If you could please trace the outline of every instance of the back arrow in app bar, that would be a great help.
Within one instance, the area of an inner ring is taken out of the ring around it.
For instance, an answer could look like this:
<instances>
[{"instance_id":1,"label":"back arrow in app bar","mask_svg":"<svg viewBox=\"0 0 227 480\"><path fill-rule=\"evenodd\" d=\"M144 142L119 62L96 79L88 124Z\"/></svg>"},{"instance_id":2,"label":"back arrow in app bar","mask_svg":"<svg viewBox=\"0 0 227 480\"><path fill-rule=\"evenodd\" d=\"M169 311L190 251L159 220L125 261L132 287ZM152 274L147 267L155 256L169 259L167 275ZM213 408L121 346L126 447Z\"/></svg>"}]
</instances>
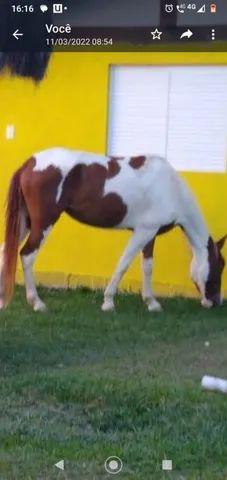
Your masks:
<instances>
[{"instance_id":1,"label":"back arrow in app bar","mask_svg":"<svg viewBox=\"0 0 227 480\"><path fill-rule=\"evenodd\" d=\"M20 40L18 39L25 34L21 33L20 33L18 29L13 33L14 38L16 38L16 40Z\"/></svg>"}]
</instances>

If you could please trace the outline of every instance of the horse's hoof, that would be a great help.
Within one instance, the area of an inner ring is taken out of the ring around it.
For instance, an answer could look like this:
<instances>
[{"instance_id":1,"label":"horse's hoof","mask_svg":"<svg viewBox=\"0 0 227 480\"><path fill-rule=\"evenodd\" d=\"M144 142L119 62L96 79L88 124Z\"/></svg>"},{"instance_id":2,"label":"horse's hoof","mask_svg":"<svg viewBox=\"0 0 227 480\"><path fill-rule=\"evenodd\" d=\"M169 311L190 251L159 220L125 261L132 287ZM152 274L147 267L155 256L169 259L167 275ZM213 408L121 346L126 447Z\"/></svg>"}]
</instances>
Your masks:
<instances>
[{"instance_id":1,"label":"horse's hoof","mask_svg":"<svg viewBox=\"0 0 227 480\"><path fill-rule=\"evenodd\" d=\"M114 311L114 302L111 300L107 300L103 303L102 307L101 307L103 312Z\"/></svg>"},{"instance_id":2,"label":"horse's hoof","mask_svg":"<svg viewBox=\"0 0 227 480\"><path fill-rule=\"evenodd\" d=\"M4 310L6 308L4 304L3 300L0 300L0 311Z\"/></svg>"},{"instance_id":3,"label":"horse's hoof","mask_svg":"<svg viewBox=\"0 0 227 480\"><path fill-rule=\"evenodd\" d=\"M157 300L153 299L148 303L148 311L151 312L160 312L162 311L162 307L160 303Z\"/></svg>"},{"instance_id":4,"label":"horse's hoof","mask_svg":"<svg viewBox=\"0 0 227 480\"><path fill-rule=\"evenodd\" d=\"M47 311L47 307L46 307L45 303L40 300L38 301L34 304L33 309L36 312L45 312Z\"/></svg>"}]
</instances>

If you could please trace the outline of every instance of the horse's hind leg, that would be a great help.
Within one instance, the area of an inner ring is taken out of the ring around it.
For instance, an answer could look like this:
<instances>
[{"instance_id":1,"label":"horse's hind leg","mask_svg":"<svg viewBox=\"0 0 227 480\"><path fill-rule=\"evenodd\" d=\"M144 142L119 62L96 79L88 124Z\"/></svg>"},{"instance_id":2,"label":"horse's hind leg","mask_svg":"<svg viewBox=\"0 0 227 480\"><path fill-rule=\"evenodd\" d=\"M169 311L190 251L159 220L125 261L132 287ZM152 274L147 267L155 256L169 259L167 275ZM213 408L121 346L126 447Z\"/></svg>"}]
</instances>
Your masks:
<instances>
[{"instance_id":1,"label":"horse's hind leg","mask_svg":"<svg viewBox=\"0 0 227 480\"><path fill-rule=\"evenodd\" d=\"M26 296L28 303L32 305L34 311L46 311L46 306L39 297L36 287L33 275L32 268L38 253L44 241L52 228L52 225L45 229L40 226L35 225L35 229L32 225L30 234L25 244L20 252L24 275L26 292Z\"/></svg>"},{"instance_id":2,"label":"horse's hind leg","mask_svg":"<svg viewBox=\"0 0 227 480\"><path fill-rule=\"evenodd\" d=\"M4 242L0 247L0 310L4 309L4 286L3 282L4 282L3 276L4 262ZM20 224L20 232L19 241L20 243L24 241L29 231L28 229L26 212L22 211L21 213Z\"/></svg>"},{"instance_id":3,"label":"horse's hind leg","mask_svg":"<svg viewBox=\"0 0 227 480\"><path fill-rule=\"evenodd\" d=\"M0 247L0 310L4 309L4 297L3 299L4 294L3 277L4 258L4 242Z\"/></svg>"},{"instance_id":4,"label":"horse's hind leg","mask_svg":"<svg viewBox=\"0 0 227 480\"><path fill-rule=\"evenodd\" d=\"M161 311L161 307L160 303L156 300L152 291L151 284L151 280L153 264L153 254L154 248L155 238L146 244L142 251L141 262L143 276L142 297L144 301L147 305L149 311Z\"/></svg>"}]
</instances>

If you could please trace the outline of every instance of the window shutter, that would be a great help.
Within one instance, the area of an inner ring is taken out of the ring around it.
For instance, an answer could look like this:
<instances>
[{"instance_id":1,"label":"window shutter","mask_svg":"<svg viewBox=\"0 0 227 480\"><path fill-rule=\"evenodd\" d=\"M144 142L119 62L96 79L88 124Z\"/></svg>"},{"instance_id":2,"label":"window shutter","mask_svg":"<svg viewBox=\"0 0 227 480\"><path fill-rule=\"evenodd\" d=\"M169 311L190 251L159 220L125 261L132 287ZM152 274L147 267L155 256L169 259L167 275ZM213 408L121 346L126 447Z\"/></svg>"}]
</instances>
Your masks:
<instances>
[{"instance_id":1,"label":"window shutter","mask_svg":"<svg viewBox=\"0 0 227 480\"><path fill-rule=\"evenodd\" d=\"M206 66L161 67L145 66L113 66L111 73L109 120L108 153L112 155L133 155L147 153L164 155L177 170L221 172L226 171L227 139L227 67L223 66L212 67Z\"/></svg>"},{"instance_id":2,"label":"window shutter","mask_svg":"<svg viewBox=\"0 0 227 480\"><path fill-rule=\"evenodd\" d=\"M171 69L170 85L169 106L168 139L167 159L177 170L208 171L213 171L220 172L225 170L225 160L227 141L227 67L180 67Z\"/></svg>"},{"instance_id":3,"label":"window shutter","mask_svg":"<svg viewBox=\"0 0 227 480\"><path fill-rule=\"evenodd\" d=\"M109 123L109 130L108 153L111 155L133 155L144 153L154 153L165 155L166 151L166 143L168 95L168 71L147 67L124 67L113 67L111 73L110 96Z\"/></svg>"}]
</instances>

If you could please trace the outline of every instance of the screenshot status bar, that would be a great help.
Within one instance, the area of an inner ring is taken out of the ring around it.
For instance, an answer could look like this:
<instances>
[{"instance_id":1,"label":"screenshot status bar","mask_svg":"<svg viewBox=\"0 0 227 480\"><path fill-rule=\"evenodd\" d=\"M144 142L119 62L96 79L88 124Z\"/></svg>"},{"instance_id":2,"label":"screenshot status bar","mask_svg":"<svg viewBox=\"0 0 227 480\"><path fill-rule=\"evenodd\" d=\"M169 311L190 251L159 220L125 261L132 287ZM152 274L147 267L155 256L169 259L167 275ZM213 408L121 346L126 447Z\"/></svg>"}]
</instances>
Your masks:
<instances>
[{"instance_id":1,"label":"screenshot status bar","mask_svg":"<svg viewBox=\"0 0 227 480\"><path fill-rule=\"evenodd\" d=\"M161 2L149 0L143 0L139 2L135 0L111 0L107 2L103 0L78 0L74 2L67 1L60 3L56 3L49 0L44 2L14 2L3 0L0 4L0 51L47 51L51 49L67 51L116 51L131 51L136 50L147 51L227 51L227 5L225 1L207 2Z\"/></svg>"}]
</instances>

